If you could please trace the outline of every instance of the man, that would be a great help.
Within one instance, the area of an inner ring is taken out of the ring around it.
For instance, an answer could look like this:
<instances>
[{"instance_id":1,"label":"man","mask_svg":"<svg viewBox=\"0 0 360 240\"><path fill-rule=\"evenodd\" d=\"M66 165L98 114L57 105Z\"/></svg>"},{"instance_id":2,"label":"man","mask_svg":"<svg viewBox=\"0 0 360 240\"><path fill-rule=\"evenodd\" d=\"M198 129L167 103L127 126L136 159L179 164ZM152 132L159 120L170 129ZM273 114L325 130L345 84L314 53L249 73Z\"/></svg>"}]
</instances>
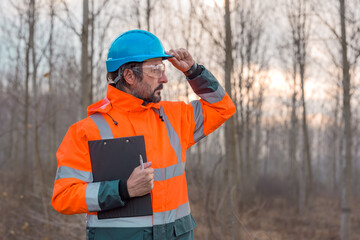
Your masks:
<instances>
[{"instance_id":1,"label":"man","mask_svg":"<svg viewBox=\"0 0 360 240\"><path fill-rule=\"evenodd\" d=\"M186 150L191 146L217 128L235 113L235 107L230 98L211 73L202 66L197 64L187 50L180 49L165 51L160 41L155 35L143 30L132 30L122 34L111 45L106 63L109 84L106 98L88 107L88 117L71 126L57 151L58 168L53 192L52 205L59 212L65 214L87 213L87 239L193 239L193 230L196 225L190 213L185 172ZM147 160L143 170L140 166L135 168L127 181L116 180L112 181L93 182L92 168L89 153L88 141L110 138L117 138L144 135ZM160 101L163 84L168 82L165 72L165 66L162 61L167 59L176 68L184 73L194 91L202 99L189 103ZM149 216L102 219L98 219L97 212L126 206L127 200L151 193L153 215Z\"/></svg>"}]
</instances>

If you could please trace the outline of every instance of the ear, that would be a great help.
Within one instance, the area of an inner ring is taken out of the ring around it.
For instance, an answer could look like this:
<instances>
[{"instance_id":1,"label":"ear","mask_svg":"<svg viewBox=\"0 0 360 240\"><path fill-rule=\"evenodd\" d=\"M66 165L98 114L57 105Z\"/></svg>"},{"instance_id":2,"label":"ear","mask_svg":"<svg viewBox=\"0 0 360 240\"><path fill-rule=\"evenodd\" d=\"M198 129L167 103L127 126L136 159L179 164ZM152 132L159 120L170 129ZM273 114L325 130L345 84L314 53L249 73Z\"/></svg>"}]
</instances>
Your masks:
<instances>
[{"instance_id":1,"label":"ear","mask_svg":"<svg viewBox=\"0 0 360 240\"><path fill-rule=\"evenodd\" d=\"M130 69L125 69L123 75L126 82L131 86L135 84L136 80L136 78L132 70Z\"/></svg>"}]
</instances>

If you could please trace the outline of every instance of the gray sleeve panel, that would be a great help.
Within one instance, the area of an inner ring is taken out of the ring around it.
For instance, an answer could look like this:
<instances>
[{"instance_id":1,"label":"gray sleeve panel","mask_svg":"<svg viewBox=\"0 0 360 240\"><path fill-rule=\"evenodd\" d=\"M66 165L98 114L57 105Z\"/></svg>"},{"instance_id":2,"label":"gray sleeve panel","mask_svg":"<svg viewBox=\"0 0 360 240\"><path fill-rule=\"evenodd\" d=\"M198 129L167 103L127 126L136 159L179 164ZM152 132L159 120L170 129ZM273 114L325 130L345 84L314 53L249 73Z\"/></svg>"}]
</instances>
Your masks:
<instances>
[{"instance_id":1,"label":"gray sleeve panel","mask_svg":"<svg viewBox=\"0 0 360 240\"><path fill-rule=\"evenodd\" d=\"M221 85L219 85L217 90L215 92L211 92L207 93L199 94L199 98L200 97L205 101L211 104L216 103L220 101L224 98L225 94L225 91Z\"/></svg>"},{"instance_id":2,"label":"gray sleeve panel","mask_svg":"<svg viewBox=\"0 0 360 240\"><path fill-rule=\"evenodd\" d=\"M209 71L203 67L202 66L203 70L202 73L198 76L193 79L188 79L188 81L194 91L197 95L205 93L213 92L217 90L219 84L215 77Z\"/></svg>"},{"instance_id":3,"label":"gray sleeve panel","mask_svg":"<svg viewBox=\"0 0 360 240\"><path fill-rule=\"evenodd\" d=\"M204 119L202 106L200 101L198 100L196 100L191 102L193 108L194 116L195 127L194 134L194 141L196 142L205 137L204 130Z\"/></svg>"}]
</instances>

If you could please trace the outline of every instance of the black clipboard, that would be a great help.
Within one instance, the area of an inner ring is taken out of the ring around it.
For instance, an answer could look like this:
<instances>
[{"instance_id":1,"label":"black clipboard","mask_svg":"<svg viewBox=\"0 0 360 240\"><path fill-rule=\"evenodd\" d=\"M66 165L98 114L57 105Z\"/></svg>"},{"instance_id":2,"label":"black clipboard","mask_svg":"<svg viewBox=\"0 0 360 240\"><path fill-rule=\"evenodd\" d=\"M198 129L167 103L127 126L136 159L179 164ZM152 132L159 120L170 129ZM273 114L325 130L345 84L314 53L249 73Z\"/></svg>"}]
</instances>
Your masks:
<instances>
[{"instance_id":1,"label":"black clipboard","mask_svg":"<svg viewBox=\"0 0 360 240\"><path fill-rule=\"evenodd\" d=\"M144 162L147 162L145 147L145 143L144 136L134 136L132 137L118 138L88 141L90 155L94 182L107 181L120 179L125 182L129 177L134 169L140 165L139 158L139 154L141 154ZM98 212L98 218L103 219L123 217L131 217L152 215L152 209L151 197L150 193L140 197L132 198L126 202L125 206L109 210L106 210Z\"/></svg>"}]
</instances>

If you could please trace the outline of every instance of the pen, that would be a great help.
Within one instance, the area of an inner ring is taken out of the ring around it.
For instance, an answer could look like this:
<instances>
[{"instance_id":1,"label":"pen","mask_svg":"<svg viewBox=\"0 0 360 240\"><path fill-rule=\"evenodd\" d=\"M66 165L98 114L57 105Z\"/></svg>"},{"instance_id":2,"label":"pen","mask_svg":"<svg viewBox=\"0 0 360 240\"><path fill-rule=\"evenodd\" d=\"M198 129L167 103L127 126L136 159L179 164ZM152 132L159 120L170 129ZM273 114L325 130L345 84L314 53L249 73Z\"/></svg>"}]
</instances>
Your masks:
<instances>
[{"instance_id":1,"label":"pen","mask_svg":"<svg viewBox=\"0 0 360 240\"><path fill-rule=\"evenodd\" d=\"M140 153L139 158L142 171L144 168L143 159L141 154Z\"/></svg>"}]
</instances>

